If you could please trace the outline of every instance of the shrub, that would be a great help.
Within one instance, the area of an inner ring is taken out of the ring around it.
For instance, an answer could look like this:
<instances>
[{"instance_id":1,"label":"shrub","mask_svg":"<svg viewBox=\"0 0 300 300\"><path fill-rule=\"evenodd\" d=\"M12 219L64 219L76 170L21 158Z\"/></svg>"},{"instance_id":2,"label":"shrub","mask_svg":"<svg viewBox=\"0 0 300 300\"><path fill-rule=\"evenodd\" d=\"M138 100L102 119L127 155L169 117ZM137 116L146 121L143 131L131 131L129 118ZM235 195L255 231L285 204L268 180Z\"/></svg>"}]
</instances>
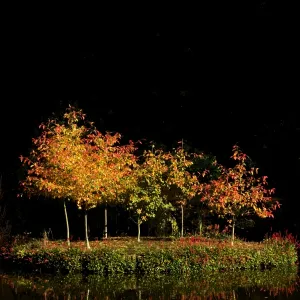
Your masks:
<instances>
[{"instance_id":1,"label":"shrub","mask_svg":"<svg viewBox=\"0 0 300 300\"><path fill-rule=\"evenodd\" d=\"M65 243L55 242L50 241L46 246L42 243L37 241L22 245L18 245L13 248L2 247L0 251L0 259L8 266L13 266L19 270L44 272L79 273L79 272L101 274L129 274L133 273L152 274L168 273L177 274L185 274L202 271L270 269L276 267L283 267L294 266L297 261L297 245L291 236L284 237L276 235L259 243L236 241L235 245L231 246L229 241L209 239L201 237L182 238L171 241L152 241L137 243L127 240L122 240L99 242L91 242L92 249L87 250L83 247L84 243L73 242L71 248L66 247Z\"/></svg>"}]
</instances>

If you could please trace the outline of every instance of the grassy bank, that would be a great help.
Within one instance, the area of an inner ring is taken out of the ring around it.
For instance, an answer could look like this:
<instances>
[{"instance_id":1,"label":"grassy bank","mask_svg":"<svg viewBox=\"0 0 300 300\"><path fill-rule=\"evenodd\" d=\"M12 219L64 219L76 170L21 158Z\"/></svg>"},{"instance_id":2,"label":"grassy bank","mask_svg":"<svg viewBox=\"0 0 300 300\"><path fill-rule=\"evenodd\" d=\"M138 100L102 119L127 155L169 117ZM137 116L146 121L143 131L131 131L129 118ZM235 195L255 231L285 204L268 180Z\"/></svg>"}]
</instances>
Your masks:
<instances>
[{"instance_id":1,"label":"grassy bank","mask_svg":"<svg viewBox=\"0 0 300 300\"><path fill-rule=\"evenodd\" d=\"M162 273L181 274L186 274L201 271L232 270L245 270L270 269L276 267L283 267L294 266L297 262L297 245L291 238L278 235L266 239L262 242L252 242L236 241L232 247L229 240L212 239L197 237L164 240L152 239L144 239L139 243L134 239L128 238L124 239L120 238L91 242L91 250L86 250L84 242L72 242L70 249L65 241L34 240L1 248L0 255L1 264L3 269L12 269L27 272L35 271L45 273L52 273L56 272L67 273L122 274L131 274L135 273L148 274Z\"/></svg>"}]
</instances>

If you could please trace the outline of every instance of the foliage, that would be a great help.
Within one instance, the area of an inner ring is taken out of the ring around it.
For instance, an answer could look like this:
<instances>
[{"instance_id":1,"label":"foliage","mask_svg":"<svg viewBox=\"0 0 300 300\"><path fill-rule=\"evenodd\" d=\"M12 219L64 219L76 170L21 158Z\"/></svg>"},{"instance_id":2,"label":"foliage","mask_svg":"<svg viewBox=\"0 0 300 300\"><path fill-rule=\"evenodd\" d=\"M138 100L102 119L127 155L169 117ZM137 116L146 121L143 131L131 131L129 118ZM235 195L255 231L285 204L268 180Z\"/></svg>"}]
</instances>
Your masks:
<instances>
[{"instance_id":1,"label":"foliage","mask_svg":"<svg viewBox=\"0 0 300 300\"><path fill-rule=\"evenodd\" d=\"M253 167L249 169L246 163L248 158L247 155L242 152L239 147L235 145L233 148L233 153L232 158L238 163L232 168L223 168L222 173L219 178L202 186L202 200L207 201L211 209L211 212L216 213L218 216L227 218L232 227L232 242L234 238L234 227L237 219L255 214L262 218L273 217L273 211L280 207L280 205L277 201L273 201L272 195L275 190L273 189L267 189L267 176L257 177L258 169Z\"/></svg>"},{"instance_id":2,"label":"foliage","mask_svg":"<svg viewBox=\"0 0 300 300\"><path fill-rule=\"evenodd\" d=\"M159 209L156 213L156 217L148 221L148 225L151 233L153 230L154 236L161 237L179 237L179 230L177 222L175 217L173 213L174 210Z\"/></svg>"},{"instance_id":3,"label":"foliage","mask_svg":"<svg viewBox=\"0 0 300 300\"><path fill-rule=\"evenodd\" d=\"M69 107L63 118L63 123L55 119L49 120L47 124L41 124L42 133L38 138L33 139L34 147L29 156L20 158L24 166L29 166L26 179L21 183L24 189L29 195L33 193L43 193L54 198L73 199L77 204L78 208L89 209L94 207L100 202L104 202L111 193L112 185L116 180L124 176L124 171L119 164L121 160L115 161L126 148L113 148L120 138L119 134L112 135L108 133L104 135L97 131L92 123L84 122L85 116L81 110L76 110L72 107ZM115 184L113 188L115 191Z\"/></svg>"},{"instance_id":4,"label":"foliage","mask_svg":"<svg viewBox=\"0 0 300 300\"><path fill-rule=\"evenodd\" d=\"M286 230L285 233L279 232L275 232L270 235L269 237L267 234L264 240L265 243L269 243L278 245L280 247L290 247L293 245L298 249L300 249L300 243L294 235L290 233Z\"/></svg>"},{"instance_id":5,"label":"foliage","mask_svg":"<svg viewBox=\"0 0 300 300\"><path fill-rule=\"evenodd\" d=\"M63 117L63 120L49 119L46 124L42 123L40 127L42 131L39 137L33 139L34 148L31 150L29 158L21 156L20 159L24 167L27 168L27 176L21 183L23 190L30 196L33 194L40 194L54 198L73 200L79 208L84 207L85 213L85 228L87 225L87 218L86 211L96 206L95 191L99 190L99 179L96 175L92 153L92 147L90 138L95 130L92 123L85 122L85 116L81 110L77 110L70 106L69 107ZM64 202L67 230L67 239L69 239L69 231L66 207ZM86 228L86 239L87 247L89 247L87 232Z\"/></svg>"},{"instance_id":6,"label":"foliage","mask_svg":"<svg viewBox=\"0 0 300 300\"><path fill-rule=\"evenodd\" d=\"M185 235L184 234L184 209L190 200L192 200L197 194L199 184L198 177L193 173L189 170L193 164L193 160L195 161L196 158L202 156L202 154L199 155L194 153L192 154L188 153L184 148L182 144L181 146L173 150L173 152L168 154L168 163L169 169L167 181L169 190L168 193L168 198L171 203L175 206L180 204L181 212L181 236Z\"/></svg>"},{"instance_id":7,"label":"foliage","mask_svg":"<svg viewBox=\"0 0 300 300\"><path fill-rule=\"evenodd\" d=\"M171 201L180 205L185 206L189 200L193 198L197 194L198 181L197 176L189 171L189 169L193 164L193 160L196 156L196 154L191 154L187 153L183 147L178 147L171 153L169 153L168 158L169 171L167 180L170 189L170 193L169 197Z\"/></svg>"},{"instance_id":8,"label":"foliage","mask_svg":"<svg viewBox=\"0 0 300 300\"><path fill-rule=\"evenodd\" d=\"M206 154L203 152L197 151L195 152L190 154L193 163L188 167L188 171L192 174L193 174L197 175L200 182L208 182L212 180L216 180L221 174L222 167L218 164L216 157L210 154Z\"/></svg>"},{"instance_id":9,"label":"foliage","mask_svg":"<svg viewBox=\"0 0 300 300\"><path fill-rule=\"evenodd\" d=\"M78 122L84 120L85 116L81 111L76 111L69 107L62 120L53 119L49 119L47 123L43 123L38 127L42 130L41 133L37 138L33 138L33 148L28 157L19 156L23 166L27 172L27 176L21 183L24 192L29 196L36 194L43 194L55 198L60 198L64 199L73 197L76 179L74 168L79 168L83 149L83 145L81 139L84 134L87 134L85 126L78 126Z\"/></svg>"},{"instance_id":10,"label":"foliage","mask_svg":"<svg viewBox=\"0 0 300 300\"><path fill-rule=\"evenodd\" d=\"M203 227L203 236L207 238L212 238L224 240L228 240L230 238L229 234L229 230L228 226L224 226L226 227L221 231L220 229L220 225L218 224L211 224Z\"/></svg>"},{"instance_id":11,"label":"foliage","mask_svg":"<svg viewBox=\"0 0 300 300\"><path fill-rule=\"evenodd\" d=\"M213 180L217 180L221 174L222 167L218 164L215 156L205 154L205 153L197 151L192 156L192 164L188 168L188 172L193 175L197 177L198 181L197 192L195 196L189 201L189 205L187 207L188 211L188 219L190 219L192 223L197 224L197 232L201 235L203 234L203 230L207 217L210 216L210 209L208 203L208 199L202 198L202 189L205 185Z\"/></svg>"},{"instance_id":12,"label":"foliage","mask_svg":"<svg viewBox=\"0 0 300 300\"><path fill-rule=\"evenodd\" d=\"M90 153L92 160L88 166L95 168L93 175L97 179L97 183L93 187L93 194L97 203L114 203L123 201L126 193L127 187L130 183L133 168L136 164L136 158L134 154L136 148L133 142L131 141L126 145L119 145L120 143L121 136L118 132L113 135L109 133L104 134L104 135L97 131L93 135L89 135L88 143L91 144Z\"/></svg>"},{"instance_id":13,"label":"foliage","mask_svg":"<svg viewBox=\"0 0 300 300\"><path fill-rule=\"evenodd\" d=\"M269 269L269 268L295 266L297 259L297 249L295 243L290 237L286 238L282 237L279 242L275 237L260 243L237 241L233 248L228 240L203 238L203 237L193 237L168 240L143 240L139 243L131 239L108 240L91 242L91 250L87 251L83 242L72 242L69 249L65 242L49 242L45 245L42 240L21 245L1 247L0 257L3 267L9 268L13 267L23 271L54 272L84 272L102 274L116 274L140 273L155 274L165 273L178 274L187 274L201 271Z\"/></svg>"},{"instance_id":14,"label":"foliage","mask_svg":"<svg viewBox=\"0 0 300 300\"><path fill-rule=\"evenodd\" d=\"M20 157L22 163L27 169L27 176L21 183L24 191L28 194L43 194L52 198L71 199L76 203L78 208L85 210L85 225L87 228L87 210L95 207L100 203L106 203L109 201L114 201L118 194L124 193L125 188L131 165L134 163L134 156L132 153L135 149L132 141L129 145L121 146L117 146L121 137L118 133L114 135L107 133L104 135L97 131L93 124L85 121L85 116L81 110L76 110L70 106L64 115L62 122L56 119L51 119L45 124L41 124L42 134L33 140L34 148L31 152L29 157ZM88 243L87 232L86 234L87 246L89 247Z\"/></svg>"},{"instance_id":15,"label":"foliage","mask_svg":"<svg viewBox=\"0 0 300 300\"><path fill-rule=\"evenodd\" d=\"M21 181L23 192L30 196L42 194L46 197L73 200L79 209L83 209L85 214L85 233L88 248L87 211L101 204L121 204L133 213L138 227L138 240L140 240L140 227L143 222L155 218L159 220L160 232L166 232L166 223L171 224L172 228L171 232L175 237L177 228L176 219L172 213L178 205L181 209L181 237L184 232L184 210L188 208L188 214L193 217L197 215L198 228L201 235L205 217L210 213L226 219L232 228L232 244L235 236L234 228L240 223L250 224L249 216L256 215L263 218L268 217L274 217L273 212L280 207L279 203L273 200L272 195L275 189L267 189L267 176L257 177L258 169L248 165L249 157L241 151L238 146L234 145L232 158L237 163L231 168L226 168L219 165L214 156L208 155L198 151L193 152L182 144L172 151L168 152L153 145L151 150L145 150L140 157L136 156L137 145L131 141L126 145L121 145L121 137L119 133L112 134L108 132L103 134L97 130L93 123L87 122L82 111L70 106L61 119L53 118L40 125L41 133L38 137L33 139L33 148L28 157L19 157L26 172L26 178ZM66 208L64 205L67 227L68 232L68 220Z\"/></svg>"},{"instance_id":16,"label":"foliage","mask_svg":"<svg viewBox=\"0 0 300 300\"><path fill-rule=\"evenodd\" d=\"M140 232L139 226L144 222L150 218L154 218L158 209L168 210L172 210L173 208L171 204L167 200L164 191L167 187L166 177L168 172L168 167L166 164L166 154L160 149L155 149L153 146L152 150L145 150L143 154L142 161L136 165L131 177L131 183L128 187L128 209L134 212L137 219L137 223L139 231ZM138 240L140 239L138 233Z\"/></svg>"}]
</instances>

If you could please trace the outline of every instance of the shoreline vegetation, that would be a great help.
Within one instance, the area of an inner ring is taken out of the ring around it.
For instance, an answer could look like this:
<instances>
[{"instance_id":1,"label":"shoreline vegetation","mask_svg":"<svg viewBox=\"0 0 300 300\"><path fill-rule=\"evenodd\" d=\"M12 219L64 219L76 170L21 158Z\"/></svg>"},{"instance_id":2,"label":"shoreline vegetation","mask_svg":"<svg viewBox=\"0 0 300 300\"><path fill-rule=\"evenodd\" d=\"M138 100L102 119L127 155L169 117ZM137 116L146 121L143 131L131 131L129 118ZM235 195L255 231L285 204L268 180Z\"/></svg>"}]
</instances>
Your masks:
<instances>
[{"instance_id":1,"label":"shoreline vegetation","mask_svg":"<svg viewBox=\"0 0 300 300\"><path fill-rule=\"evenodd\" d=\"M231 245L230 237L218 239L195 236L180 238L142 238L139 243L133 238L111 238L90 242L90 249L86 248L84 241L71 242L69 247L67 241L51 241L47 239L33 239L23 243L9 244L0 248L0 269L24 273L57 274L75 274L79 273L86 274L114 275L119 274L143 274L147 275L160 274L191 274L206 271L221 271L260 270L279 268L295 267L299 263L297 254L298 244L292 235L284 235L275 232L271 237L266 238L261 242L248 242L236 239L235 245Z\"/></svg>"}]
</instances>

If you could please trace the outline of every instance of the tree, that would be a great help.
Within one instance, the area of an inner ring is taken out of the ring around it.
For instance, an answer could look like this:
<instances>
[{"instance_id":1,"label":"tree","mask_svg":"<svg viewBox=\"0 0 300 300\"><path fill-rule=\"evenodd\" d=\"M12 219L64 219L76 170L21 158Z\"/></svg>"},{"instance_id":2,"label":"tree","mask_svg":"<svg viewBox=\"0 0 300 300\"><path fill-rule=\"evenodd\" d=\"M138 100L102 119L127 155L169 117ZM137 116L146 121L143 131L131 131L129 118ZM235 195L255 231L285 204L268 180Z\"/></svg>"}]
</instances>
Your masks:
<instances>
[{"instance_id":1,"label":"tree","mask_svg":"<svg viewBox=\"0 0 300 300\"><path fill-rule=\"evenodd\" d=\"M198 156L195 154L188 154L183 145L172 152L174 153L169 153L168 160L169 169L168 172L168 177L167 181L169 186L169 197L171 201L176 203L180 205L181 211L181 237L184 233L184 206L186 206L189 200L190 200L196 196L199 183L197 176L189 172L188 168L193 164L193 157Z\"/></svg>"},{"instance_id":2,"label":"tree","mask_svg":"<svg viewBox=\"0 0 300 300\"><path fill-rule=\"evenodd\" d=\"M201 201L201 190L203 185L219 178L221 169L217 161L215 156L198 151L200 150L195 149L194 153L197 154L192 156L192 164L188 168L188 172L193 175L197 176L198 180L198 184L199 184L196 196L191 199L190 204L192 208L197 215L198 219L198 223L199 235L202 235L202 230L205 216L209 215L209 209L207 201Z\"/></svg>"},{"instance_id":3,"label":"tree","mask_svg":"<svg viewBox=\"0 0 300 300\"><path fill-rule=\"evenodd\" d=\"M95 206L91 194L95 191L90 187L96 186L95 180L91 180L91 175L94 176L94 172L90 175L91 165L91 144L85 140L94 129L92 123L84 122L85 116L81 110L76 110L70 105L63 116L62 120L55 119L49 119L47 123L40 124L41 133L37 138L33 138L33 148L28 157L21 156L20 159L26 171L26 178L20 182L23 190L29 197L33 195L42 195L54 198L64 199L64 209L66 221L67 235L67 241L70 246L69 235L69 225L65 199L74 200L79 207L84 206L85 210ZM89 247L88 240L87 241L87 247Z\"/></svg>"},{"instance_id":4,"label":"tree","mask_svg":"<svg viewBox=\"0 0 300 300\"><path fill-rule=\"evenodd\" d=\"M136 166L130 178L132 182L128 183L128 209L134 212L134 214L137 219L136 223L138 227L138 242L140 242L140 228L141 224L150 218L154 218L157 212L160 208L165 209L172 209L172 205L167 202L167 198L164 190L167 186L166 178L168 171L168 167L166 164L166 154L160 149L156 149L153 145L152 150L145 150L142 157L142 161L138 164Z\"/></svg>"},{"instance_id":5,"label":"tree","mask_svg":"<svg viewBox=\"0 0 300 300\"><path fill-rule=\"evenodd\" d=\"M271 195L276 191L273 189L267 189L267 176L257 177L258 169L253 167L249 168L247 165L248 156L241 151L239 147L236 144L233 148L233 154L231 157L237 164L232 168L227 169L223 167L222 172L219 178L211 181L203 186L202 202L207 200L212 211L217 213L221 217L227 218L228 221L232 228L232 233L231 242L233 246L235 235L235 229L236 221L240 218L254 214L263 218L270 217L274 217L273 211L280 207L279 201L274 201Z\"/></svg>"},{"instance_id":6,"label":"tree","mask_svg":"<svg viewBox=\"0 0 300 300\"><path fill-rule=\"evenodd\" d=\"M131 141L126 145L119 145L121 137L119 133L113 135L109 133L103 135L98 131L97 133L93 138L93 156L98 170L96 176L98 176L101 183L100 195L97 195L98 199L97 198L98 204L105 203L105 238L107 238L107 204L117 203L123 200L126 193L128 182L130 180L133 167L136 163L136 158L134 154L136 148L133 142Z\"/></svg>"}]
</instances>

